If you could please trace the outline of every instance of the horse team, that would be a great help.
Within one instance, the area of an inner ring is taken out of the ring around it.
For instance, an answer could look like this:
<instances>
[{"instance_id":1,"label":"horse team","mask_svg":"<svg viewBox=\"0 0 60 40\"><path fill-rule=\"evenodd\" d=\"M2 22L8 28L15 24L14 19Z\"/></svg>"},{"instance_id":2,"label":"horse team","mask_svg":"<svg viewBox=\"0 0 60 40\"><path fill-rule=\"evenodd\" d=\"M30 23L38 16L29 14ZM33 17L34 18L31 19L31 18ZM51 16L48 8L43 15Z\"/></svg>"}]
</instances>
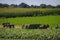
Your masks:
<instances>
[{"instance_id":1,"label":"horse team","mask_svg":"<svg viewBox=\"0 0 60 40\"><path fill-rule=\"evenodd\" d=\"M26 24L22 26L22 28L29 29L46 29L50 26L47 24L48 25L39 24Z\"/></svg>"},{"instance_id":2,"label":"horse team","mask_svg":"<svg viewBox=\"0 0 60 40\"><path fill-rule=\"evenodd\" d=\"M49 25L47 24L23 24L22 27L22 29L45 29L49 28ZM8 28L14 28L14 25L13 25L9 23L4 23L2 24L5 29L5 27ZM58 24L56 27L57 30L58 26Z\"/></svg>"}]
</instances>

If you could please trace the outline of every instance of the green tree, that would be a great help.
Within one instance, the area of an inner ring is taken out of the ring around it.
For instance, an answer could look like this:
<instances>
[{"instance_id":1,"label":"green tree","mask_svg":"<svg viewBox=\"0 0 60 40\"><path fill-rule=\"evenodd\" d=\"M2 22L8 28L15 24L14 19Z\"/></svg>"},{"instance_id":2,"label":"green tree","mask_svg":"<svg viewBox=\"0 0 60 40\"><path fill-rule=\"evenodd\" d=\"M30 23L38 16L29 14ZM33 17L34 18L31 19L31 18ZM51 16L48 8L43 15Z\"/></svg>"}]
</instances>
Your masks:
<instances>
[{"instance_id":1,"label":"green tree","mask_svg":"<svg viewBox=\"0 0 60 40\"><path fill-rule=\"evenodd\" d=\"M29 8L30 6L24 3L22 3L18 5L20 6L18 7L25 8Z\"/></svg>"},{"instance_id":2,"label":"green tree","mask_svg":"<svg viewBox=\"0 0 60 40\"><path fill-rule=\"evenodd\" d=\"M55 6L49 5L47 5L47 8L55 8Z\"/></svg>"},{"instance_id":3,"label":"green tree","mask_svg":"<svg viewBox=\"0 0 60 40\"><path fill-rule=\"evenodd\" d=\"M60 5L57 5L56 8L60 8Z\"/></svg>"},{"instance_id":4,"label":"green tree","mask_svg":"<svg viewBox=\"0 0 60 40\"><path fill-rule=\"evenodd\" d=\"M1 4L0 2L0 8L4 7L3 6L2 2Z\"/></svg>"},{"instance_id":5,"label":"green tree","mask_svg":"<svg viewBox=\"0 0 60 40\"><path fill-rule=\"evenodd\" d=\"M3 4L3 7L7 7L8 9L9 5L7 4Z\"/></svg>"},{"instance_id":6,"label":"green tree","mask_svg":"<svg viewBox=\"0 0 60 40\"><path fill-rule=\"evenodd\" d=\"M10 7L15 8L19 6L15 4L11 4Z\"/></svg>"},{"instance_id":7,"label":"green tree","mask_svg":"<svg viewBox=\"0 0 60 40\"><path fill-rule=\"evenodd\" d=\"M41 3L40 8L46 8L46 4L42 4Z\"/></svg>"},{"instance_id":8,"label":"green tree","mask_svg":"<svg viewBox=\"0 0 60 40\"><path fill-rule=\"evenodd\" d=\"M38 8L40 7L36 5L32 5L29 7L34 8Z\"/></svg>"}]
</instances>

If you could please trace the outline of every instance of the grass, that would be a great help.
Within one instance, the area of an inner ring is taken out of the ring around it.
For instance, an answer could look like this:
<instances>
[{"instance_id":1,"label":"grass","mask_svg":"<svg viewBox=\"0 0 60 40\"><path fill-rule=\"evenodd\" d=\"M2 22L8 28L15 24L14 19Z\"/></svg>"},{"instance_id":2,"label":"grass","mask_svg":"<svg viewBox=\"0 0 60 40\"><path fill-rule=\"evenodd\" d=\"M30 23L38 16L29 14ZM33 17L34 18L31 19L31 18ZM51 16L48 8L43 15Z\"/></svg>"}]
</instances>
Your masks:
<instances>
[{"instance_id":1,"label":"grass","mask_svg":"<svg viewBox=\"0 0 60 40\"><path fill-rule=\"evenodd\" d=\"M59 17L60 19L60 16L43 16L39 17L23 17L11 18L0 18L0 23L5 21L6 23L7 21L12 23L15 24L19 24L32 23L44 23L42 24L46 23L44 24L48 23L52 24L57 23L55 24L60 24L59 19L60 21Z\"/></svg>"},{"instance_id":2,"label":"grass","mask_svg":"<svg viewBox=\"0 0 60 40\"><path fill-rule=\"evenodd\" d=\"M30 23L39 24L43 24L56 25L56 24L60 25L60 16L56 15L58 16L44 16L32 17L22 17L10 18L0 18L0 24L1 24L5 22L11 22L9 23L17 25L28 24L32 24Z\"/></svg>"}]
</instances>

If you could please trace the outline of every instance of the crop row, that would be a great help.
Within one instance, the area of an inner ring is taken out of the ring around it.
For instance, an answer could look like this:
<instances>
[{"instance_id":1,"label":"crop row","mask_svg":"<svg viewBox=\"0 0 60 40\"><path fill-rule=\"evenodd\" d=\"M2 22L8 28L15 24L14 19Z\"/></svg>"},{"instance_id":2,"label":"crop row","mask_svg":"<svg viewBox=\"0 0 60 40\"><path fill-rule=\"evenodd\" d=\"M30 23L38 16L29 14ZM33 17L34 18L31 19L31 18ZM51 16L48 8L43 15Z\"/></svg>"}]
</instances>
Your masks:
<instances>
[{"instance_id":1,"label":"crop row","mask_svg":"<svg viewBox=\"0 0 60 40\"><path fill-rule=\"evenodd\" d=\"M53 30L49 29L45 29L43 30L33 29L35 30L31 29L32 30L24 29L11 29L4 28L0 29L0 38L9 39L34 39L38 40L36 39L41 40L60 40L60 31L56 29L51 29Z\"/></svg>"},{"instance_id":2,"label":"crop row","mask_svg":"<svg viewBox=\"0 0 60 40\"><path fill-rule=\"evenodd\" d=\"M60 15L60 10L35 10L33 11L20 12L0 12L0 17L9 17L7 18L14 17L29 17L36 16L40 16L53 15Z\"/></svg>"}]
</instances>

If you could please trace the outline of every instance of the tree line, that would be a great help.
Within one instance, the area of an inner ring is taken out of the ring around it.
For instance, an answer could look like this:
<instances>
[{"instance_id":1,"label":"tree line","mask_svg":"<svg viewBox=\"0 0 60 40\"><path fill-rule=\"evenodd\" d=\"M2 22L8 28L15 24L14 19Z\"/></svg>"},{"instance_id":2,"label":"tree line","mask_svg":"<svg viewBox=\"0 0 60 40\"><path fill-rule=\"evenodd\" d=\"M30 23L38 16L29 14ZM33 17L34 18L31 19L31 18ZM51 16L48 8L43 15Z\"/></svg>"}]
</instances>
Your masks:
<instances>
[{"instance_id":1,"label":"tree line","mask_svg":"<svg viewBox=\"0 0 60 40\"><path fill-rule=\"evenodd\" d=\"M60 5L52 6L52 5L40 4L39 6L35 5L33 5L29 6L28 4L24 3L18 4L20 5L14 4L10 4L12 5L6 4L4 4L0 3L0 8L60 8Z\"/></svg>"}]
</instances>

